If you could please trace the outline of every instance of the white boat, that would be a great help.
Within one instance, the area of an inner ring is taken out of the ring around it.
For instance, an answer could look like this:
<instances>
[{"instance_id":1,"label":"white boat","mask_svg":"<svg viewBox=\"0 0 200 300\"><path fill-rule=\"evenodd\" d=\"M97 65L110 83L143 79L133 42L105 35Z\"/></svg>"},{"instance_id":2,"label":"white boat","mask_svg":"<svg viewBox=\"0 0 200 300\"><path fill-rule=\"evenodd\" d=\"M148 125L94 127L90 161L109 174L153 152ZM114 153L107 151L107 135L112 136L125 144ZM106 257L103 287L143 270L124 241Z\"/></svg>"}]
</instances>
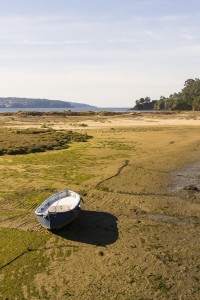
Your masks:
<instances>
[{"instance_id":1,"label":"white boat","mask_svg":"<svg viewBox=\"0 0 200 300\"><path fill-rule=\"evenodd\" d=\"M57 229L65 226L73 221L77 218L79 214L81 209L80 204L82 198L79 194L73 191L69 190L66 190L59 192L46 199L35 211L36 216L38 220L42 225L43 226L49 229L53 229L57 228Z\"/></svg>"}]
</instances>

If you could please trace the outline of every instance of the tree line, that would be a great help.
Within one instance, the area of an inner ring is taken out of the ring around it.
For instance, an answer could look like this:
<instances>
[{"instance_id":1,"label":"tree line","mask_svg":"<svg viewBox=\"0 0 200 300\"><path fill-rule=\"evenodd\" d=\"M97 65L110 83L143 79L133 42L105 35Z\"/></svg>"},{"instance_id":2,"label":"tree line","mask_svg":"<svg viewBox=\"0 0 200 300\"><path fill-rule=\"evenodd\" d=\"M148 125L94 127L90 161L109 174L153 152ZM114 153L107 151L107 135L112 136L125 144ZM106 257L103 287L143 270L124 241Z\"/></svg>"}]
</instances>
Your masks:
<instances>
[{"instance_id":1,"label":"tree line","mask_svg":"<svg viewBox=\"0 0 200 300\"><path fill-rule=\"evenodd\" d=\"M141 98L138 100L136 100L136 103L133 109L138 110L190 110L199 111L200 109L200 79L196 78L194 79L189 79L185 81L183 89L178 93L171 94L168 98L163 96L161 96L159 100L151 100L150 97Z\"/></svg>"}]
</instances>

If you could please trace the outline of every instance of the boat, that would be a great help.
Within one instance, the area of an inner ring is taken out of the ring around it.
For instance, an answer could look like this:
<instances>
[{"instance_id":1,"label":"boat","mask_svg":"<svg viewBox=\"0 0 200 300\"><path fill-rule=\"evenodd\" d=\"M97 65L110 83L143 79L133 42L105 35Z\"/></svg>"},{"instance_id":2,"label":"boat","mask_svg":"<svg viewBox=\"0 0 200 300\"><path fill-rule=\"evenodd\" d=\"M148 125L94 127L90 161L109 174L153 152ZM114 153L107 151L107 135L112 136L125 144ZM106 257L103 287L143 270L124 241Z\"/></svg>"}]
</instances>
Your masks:
<instances>
[{"instance_id":1,"label":"boat","mask_svg":"<svg viewBox=\"0 0 200 300\"><path fill-rule=\"evenodd\" d=\"M44 227L51 230L54 229L59 229L67 225L73 221L77 218L81 210L81 208L80 203L82 199L80 195L77 193L73 191L69 190L64 190L62 191L57 193L53 195L48 198L39 206L37 208L35 211L35 216L36 214L37 219L41 224Z\"/></svg>"}]
</instances>

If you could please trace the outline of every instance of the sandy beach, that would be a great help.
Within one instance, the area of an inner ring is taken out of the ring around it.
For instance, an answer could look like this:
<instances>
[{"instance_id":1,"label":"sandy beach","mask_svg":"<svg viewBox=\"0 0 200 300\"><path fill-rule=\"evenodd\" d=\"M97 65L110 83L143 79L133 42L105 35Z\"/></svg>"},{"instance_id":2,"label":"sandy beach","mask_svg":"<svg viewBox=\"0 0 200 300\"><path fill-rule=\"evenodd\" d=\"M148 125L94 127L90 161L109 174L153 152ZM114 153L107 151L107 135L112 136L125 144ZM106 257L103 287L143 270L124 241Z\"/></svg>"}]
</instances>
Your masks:
<instances>
[{"instance_id":1,"label":"sandy beach","mask_svg":"<svg viewBox=\"0 0 200 300\"><path fill-rule=\"evenodd\" d=\"M155 112L147 112L141 113L137 112L123 113L114 115L110 115L106 116L102 115L87 116L87 111L84 115L76 116L70 115L66 117L62 117L62 114L52 118L52 115L46 115L34 117L23 115L17 113L13 113L12 119L9 114L8 116L5 114L0 114L0 120L2 119L3 126L14 126L17 128L26 128L30 127L35 128L39 128L43 125L44 126L49 126L55 129L70 129L72 128L77 129L94 128L117 127L147 126L200 126L200 112L173 112L169 113Z\"/></svg>"}]
</instances>

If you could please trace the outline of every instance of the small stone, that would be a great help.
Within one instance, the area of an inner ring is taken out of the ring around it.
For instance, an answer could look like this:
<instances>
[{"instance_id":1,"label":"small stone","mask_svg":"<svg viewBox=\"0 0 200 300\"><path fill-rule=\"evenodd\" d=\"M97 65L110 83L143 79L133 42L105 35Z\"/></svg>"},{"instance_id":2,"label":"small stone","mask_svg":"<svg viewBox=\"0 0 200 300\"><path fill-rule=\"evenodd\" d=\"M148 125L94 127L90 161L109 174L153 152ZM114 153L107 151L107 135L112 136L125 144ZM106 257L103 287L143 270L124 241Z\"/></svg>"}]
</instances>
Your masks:
<instances>
[{"instance_id":1,"label":"small stone","mask_svg":"<svg viewBox=\"0 0 200 300\"><path fill-rule=\"evenodd\" d=\"M132 284L134 282L134 278L130 276L126 276L126 282Z\"/></svg>"},{"instance_id":2,"label":"small stone","mask_svg":"<svg viewBox=\"0 0 200 300\"><path fill-rule=\"evenodd\" d=\"M193 185L191 185L184 187L185 190L194 191L200 192L199 191L198 187L197 187Z\"/></svg>"}]
</instances>

